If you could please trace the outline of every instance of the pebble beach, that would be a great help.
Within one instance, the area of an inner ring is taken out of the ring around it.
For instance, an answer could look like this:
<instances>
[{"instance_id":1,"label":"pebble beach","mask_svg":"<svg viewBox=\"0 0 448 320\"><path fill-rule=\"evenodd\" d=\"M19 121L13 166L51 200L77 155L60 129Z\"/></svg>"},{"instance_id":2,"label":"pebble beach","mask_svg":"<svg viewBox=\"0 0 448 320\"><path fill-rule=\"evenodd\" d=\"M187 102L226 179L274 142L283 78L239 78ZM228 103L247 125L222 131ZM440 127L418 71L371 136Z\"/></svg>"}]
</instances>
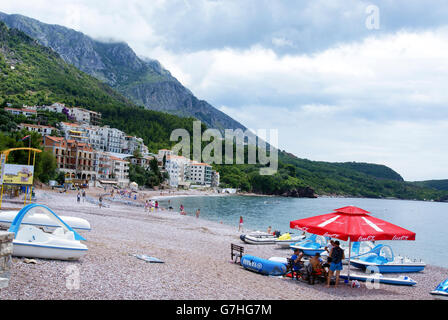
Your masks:
<instances>
[{"instance_id":1,"label":"pebble beach","mask_svg":"<svg viewBox=\"0 0 448 320\"><path fill-rule=\"evenodd\" d=\"M239 238L238 221L232 226L209 221L189 215L183 216L174 211L162 210L147 212L141 207L106 201L107 207L100 208L95 204L87 202L77 203L75 190L64 194L49 190L37 190L38 203L47 205L60 215L80 217L90 221L92 231L79 232L87 239L88 253L78 261L63 261L36 259L36 263L26 263L24 258L13 257L9 288L0 289L0 300L14 299L85 299L92 300L115 299L171 299L200 300L210 299L325 300L343 299L362 300L416 300L433 299L429 293L438 283L447 278L448 269L429 265L423 272L408 275L418 283L413 288L380 284L379 289L368 289L363 282L360 288L352 288L342 283L336 288L327 288L322 283L313 285L283 277L269 277L248 271L230 261L230 243L244 246L246 253L264 258L290 256L290 250L270 245L244 245ZM131 254L144 254L162 259L165 263L149 263L136 258ZM74 272L79 275L79 286L67 285ZM11 208L22 206L4 201L2 206Z\"/></svg>"}]
</instances>

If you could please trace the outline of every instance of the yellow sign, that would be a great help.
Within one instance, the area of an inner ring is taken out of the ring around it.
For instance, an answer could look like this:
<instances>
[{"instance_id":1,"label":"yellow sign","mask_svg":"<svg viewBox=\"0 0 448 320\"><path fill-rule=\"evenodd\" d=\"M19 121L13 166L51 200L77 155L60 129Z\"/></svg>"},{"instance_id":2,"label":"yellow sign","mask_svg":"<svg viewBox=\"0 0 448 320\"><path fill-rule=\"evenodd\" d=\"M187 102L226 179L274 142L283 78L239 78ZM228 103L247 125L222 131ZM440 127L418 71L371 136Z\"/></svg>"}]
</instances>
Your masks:
<instances>
[{"instance_id":1,"label":"yellow sign","mask_svg":"<svg viewBox=\"0 0 448 320\"><path fill-rule=\"evenodd\" d=\"M32 185L33 181L34 168L33 166L13 164L5 164L4 169L2 173L3 180L3 184L26 185Z\"/></svg>"}]
</instances>

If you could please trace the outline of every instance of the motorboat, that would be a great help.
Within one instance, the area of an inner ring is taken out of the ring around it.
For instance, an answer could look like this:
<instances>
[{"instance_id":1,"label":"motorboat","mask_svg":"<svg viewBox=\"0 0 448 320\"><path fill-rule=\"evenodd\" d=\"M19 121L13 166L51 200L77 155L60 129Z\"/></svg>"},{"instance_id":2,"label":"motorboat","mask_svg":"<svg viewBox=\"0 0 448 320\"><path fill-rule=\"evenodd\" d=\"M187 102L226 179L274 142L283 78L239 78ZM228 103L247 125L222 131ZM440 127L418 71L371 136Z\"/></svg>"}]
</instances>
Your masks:
<instances>
[{"instance_id":1,"label":"motorboat","mask_svg":"<svg viewBox=\"0 0 448 320\"><path fill-rule=\"evenodd\" d=\"M291 235L291 233L285 233L275 239L275 244L281 248L289 248L291 244L292 244L305 239L306 238L305 234L300 235L296 236Z\"/></svg>"},{"instance_id":2,"label":"motorboat","mask_svg":"<svg viewBox=\"0 0 448 320\"><path fill-rule=\"evenodd\" d=\"M74 230L50 209L46 206L38 204L29 204L20 210L12 222L8 231L15 234L13 242L13 256L32 258L38 258L64 260L77 260L87 253L88 247L80 242L85 239ZM45 232L42 227L26 224L21 224L27 215L44 214L50 219L52 224L57 225L51 233Z\"/></svg>"},{"instance_id":3,"label":"motorboat","mask_svg":"<svg viewBox=\"0 0 448 320\"><path fill-rule=\"evenodd\" d=\"M22 225L29 225L39 227L43 227L44 231L51 232L55 230L59 226L50 219L47 214L35 213L34 214L26 215L22 221ZM66 216L59 216L62 220L75 230L80 231L90 231L91 229L90 223L85 219L80 218L76 217ZM15 211L0 211L0 228L4 228L6 229L10 227L12 222L19 212Z\"/></svg>"},{"instance_id":4,"label":"motorboat","mask_svg":"<svg viewBox=\"0 0 448 320\"><path fill-rule=\"evenodd\" d=\"M241 234L240 239L244 242L250 244L275 244L275 236L272 234L260 231L256 231L248 234Z\"/></svg>"},{"instance_id":5,"label":"motorboat","mask_svg":"<svg viewBox=\"0 0 448 320\"><path fill-rule=\"evenodd\" d=\"M304 238L302 235L298 236L293 236L289 233L283 234L277 237L273 234L268 233L260 231L256 231L254 232L240 235L240 239L244 242L250 244L266 244L273 245L271 244L285 245L289 246L290 244L298 241Z\"/></svg>"},{"instance_id":6,"label":"motorboat","mask_svg":"<svg viewBox=\"0 0 448 320\"><path fill-rule=\"evenodd\" d=\"M314 234L312 234L312 235L304 240L301 241L290 245L290 248L294 250L296 249L300 249L303 253L304 255L309 256L313 256L317 253L322 254L325 250L325 249L328 244L328 238Z\"/></svg>"},{"instance_id":7,"label":"motorboat","mask_svg":"<svg viewBox=\"0 0 448 320\"><path fill-rule=\"evenodd\" d=\"M410 286L416 285L418 283L407 276L402 275L398 277L386 277L380 273L370 274L364 274L350 273L350 277L345 273L341 273L340 276L341 279L347 279L373 283L379 283L395 285Z\"/></svg>"},{"instance_id":8,"label":"motorboat","mask_svg":"<svg viewBox=\"0 0 448 320\"><path fill-rule=\"evenodd\" d=\"M437 288L429 293L434 296L435 299L448 300L448 279L447 279L443 281L436 287Z\"/></svg>"},{"instance_id":9,"label":"motorboat","mask_svg":"<svg viewBox=\"0 0 448 320\"><path fill-rule=\"evenodd\" d=\"M351 265L358 268L369 271L369 270L381 273L401 273L418 272L424 270L426 265L423 261L401 256L395 256L392 249L389 245L379 244L367 253L360 255L356 258L350 260Z\"/></svg>"}]
</instances>

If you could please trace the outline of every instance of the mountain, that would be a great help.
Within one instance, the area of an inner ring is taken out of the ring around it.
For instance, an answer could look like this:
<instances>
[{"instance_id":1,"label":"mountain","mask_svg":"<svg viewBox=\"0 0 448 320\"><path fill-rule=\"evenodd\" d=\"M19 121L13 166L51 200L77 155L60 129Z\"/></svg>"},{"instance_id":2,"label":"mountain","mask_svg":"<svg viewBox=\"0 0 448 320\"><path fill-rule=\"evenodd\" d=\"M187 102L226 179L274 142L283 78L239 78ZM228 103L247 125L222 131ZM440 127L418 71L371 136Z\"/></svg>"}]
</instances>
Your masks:
<instances>
[{"instance_id":1,"label":"mountain","mask_svg":"<svg viewBox=\"0 0 448 320\"><path fill-rule=\"evenodd\" d=\"M172 130L179 128L184 128L192 132L194 118L184 118L157 111L149 110L139 107L106 84L68 64L53 50L43 46L24 33L16 29L10 29L0 21L0 106L4 106L8 103L15 107L20 107L24 105L49 105L55 102L64 103L69 106L79 106L102 113L102 124L117 128L131 135L141 136L151 151L155 152L160 148L170 147L169 137Z\"/></svg>"},{"instance_id":2,"label":"mountain","mask_svg":"<svg viewBox=\"0 0 448 320\"><path fill-rule=\"evenodd\" d=\"M204 101L197 98L175 78L155 60L139 58L126 43L107 43L95 40L77 31L57 25L46 24L34 19L19 15L10 15L0 12L0 20L11 28L19 29L43 45L51 48L59 54L64 61L73 65L80 70L106 83L121 93L136 104L152 110L161 111L184 117L194 117L205 123L207 127L219 129L222 133L224 129L246 129L243 125L233 119Z\"/></svg>"}]
</instances>

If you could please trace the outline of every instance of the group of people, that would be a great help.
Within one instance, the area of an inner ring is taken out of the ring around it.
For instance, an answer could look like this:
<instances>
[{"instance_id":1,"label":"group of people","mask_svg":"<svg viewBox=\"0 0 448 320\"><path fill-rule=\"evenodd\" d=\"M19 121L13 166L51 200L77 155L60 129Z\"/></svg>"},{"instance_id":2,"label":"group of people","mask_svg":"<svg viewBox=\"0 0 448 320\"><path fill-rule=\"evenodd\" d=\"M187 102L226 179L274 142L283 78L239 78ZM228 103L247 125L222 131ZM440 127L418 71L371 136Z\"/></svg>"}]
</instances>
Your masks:
<instances>
[{"instance_id":1,"label":"group of people","mask_svg":"<svg viewBox=\"0 0 448 320\"><path fill-rule=\"evenodd\" d=\"M328 253L328 257L326 261L322 260L320 253L316 253L314 256L309 259L310 271L315 275L322 276L327 279L327 287L330 287L331 280L334 274L335 276L335 288L338 284L340 275L340 271L343 269L342 262L345 258L344 251L340 246L340 242L336 240L337 241L330 240L329 245L325 249ZM304 266L302 259L304 255L300 249L296 249L291 257L293 264L293 270L297 272L301 270Z\"/></svg>"},{"instance_id":2,"label":"group of people","mask_svg":"<svg viewBox=\"0 0 448 320\"><path fill-rule=\"evenodd\" d=\"M77 199L77 203L80 203L81 201L81 196L83 201L84 203L85 201L86 195L86 191L84 189L81 191L80 192L78 188Z\"/></svg>"},{"instance_id":3,"label":"group of people","mask_svg":"<svg viewBox=\"0 0 448 320\"><path fill-rule=\"evenodd\" d=\"M144 208L145 212L153 211L154 209L157 210L159 209L159 204L157 200L146 200L145 203Z\"/></svg>"}]
</instances>

